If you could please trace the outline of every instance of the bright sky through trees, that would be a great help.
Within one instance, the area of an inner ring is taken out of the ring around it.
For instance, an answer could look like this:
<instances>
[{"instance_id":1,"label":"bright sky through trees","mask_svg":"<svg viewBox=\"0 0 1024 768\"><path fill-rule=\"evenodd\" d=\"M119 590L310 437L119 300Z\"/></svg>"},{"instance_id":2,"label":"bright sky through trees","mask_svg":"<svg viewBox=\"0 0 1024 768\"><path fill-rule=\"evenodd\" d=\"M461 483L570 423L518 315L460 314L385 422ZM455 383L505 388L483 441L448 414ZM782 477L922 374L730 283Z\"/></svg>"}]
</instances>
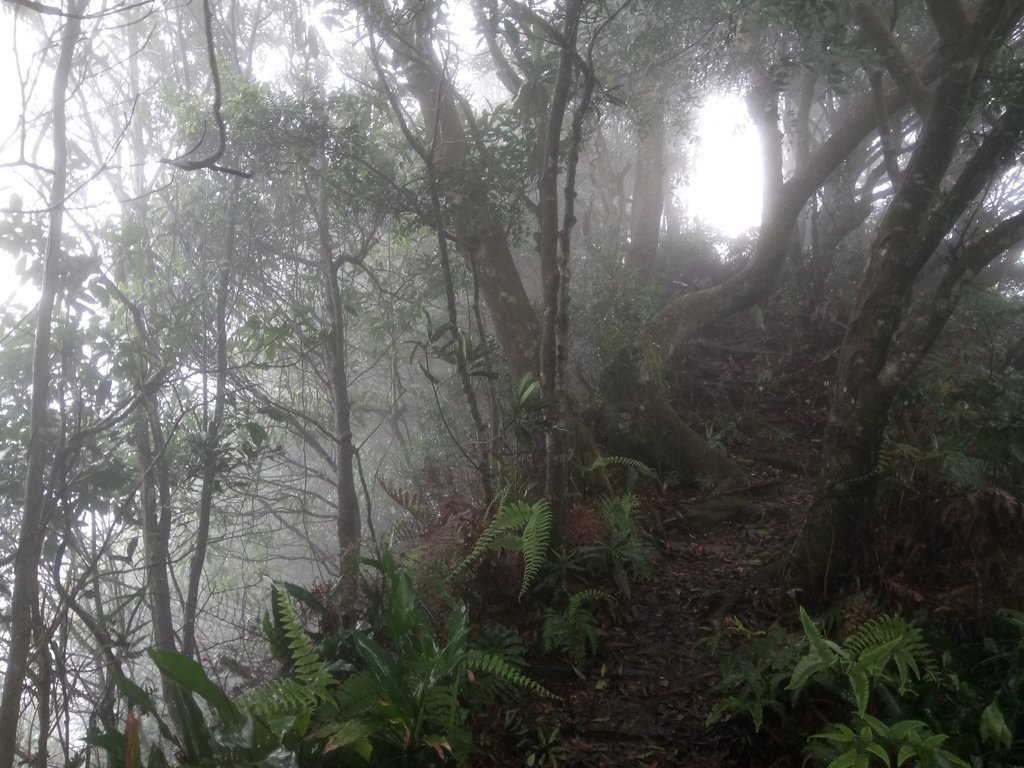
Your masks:
<instances>
[{"instance_id":1,"label":"bright sky through trees","mask_svg":"<svg viewBox=\"0 0 1024 768\"><path fill-rule=\"evenodd\" d=\"M736 95L725 95L710 99L700 111L692 170L685 182L677 191L684 201L690 218L733 237L760 223L761 196L760 152L757 135L742 98Z\"/></svg>"},{"instance_id":2,"label":"bright sky through trees","mask_svg":"<svg viewBox=\"0 0 1024 768\"><path fill-rule=\"evenodd\" d=\"M761 203L759 148L757 137L742 98L737 95L724 95L711 98L700 111L691 169L685 181L676 188L676 194L681 198L690 219L734 237L759 223ZM0 148L0 161L7 163L17 159L17 109L8 109L0 117L0 129L4 146ZM26 303L25 291L19 291L13 269L13 256L4 252L0 257L0 302L9 302L17 292L20 303ZM7 207L11 194L21 186L14 170L0 166L0 207ZM7 77L0 85L0 95L9 106L20 103L17 78ZM12 48L0 45L0 68L9 74L16 71ZM13 39L14 14L5 13L0 16L0 39ZM461 17L469 12L462 6L456 6L456 29L472 27L471 19ZM264 72L284 69L284 62L262 61ZM315 12L306 22L314 21Z\"/></svg>"}]
</instances>

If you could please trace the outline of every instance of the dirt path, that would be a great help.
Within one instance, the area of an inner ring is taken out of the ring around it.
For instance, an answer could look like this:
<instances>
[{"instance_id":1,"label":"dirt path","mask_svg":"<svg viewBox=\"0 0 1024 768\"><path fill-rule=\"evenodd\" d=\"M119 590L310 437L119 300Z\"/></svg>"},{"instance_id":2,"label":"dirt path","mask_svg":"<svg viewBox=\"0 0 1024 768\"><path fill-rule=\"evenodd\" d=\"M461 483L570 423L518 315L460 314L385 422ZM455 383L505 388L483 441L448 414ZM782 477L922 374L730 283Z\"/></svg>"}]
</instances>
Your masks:
<instances>
[{"instance_id":1,"label":"dirt path","mask_svg":"<svg viewBox=\"0 0 1024 768\"><path fill-rule=\"evenodd\" d=\"M780 599L777 588L759 578L758 569L764 558L779 553L794 534L801 510L807 508L808 478L761 474L771 492L750 495L743 523L725 522L699 533L693 523L704 520L693 497L677 496L648 500L658 507L664 532L664 549L654 577L635 588L628 616L610 630L602 665L587 671L585 679L563 675L540 680L564 700L548 714L558 720L568 757L562 765L583 767L640 766L726 766L751 764L731 756L735 730L705 727L718 666L705 642L713 625L726 617L738 616L747 624L771 618Z\"/></svg>"}]
</instances>

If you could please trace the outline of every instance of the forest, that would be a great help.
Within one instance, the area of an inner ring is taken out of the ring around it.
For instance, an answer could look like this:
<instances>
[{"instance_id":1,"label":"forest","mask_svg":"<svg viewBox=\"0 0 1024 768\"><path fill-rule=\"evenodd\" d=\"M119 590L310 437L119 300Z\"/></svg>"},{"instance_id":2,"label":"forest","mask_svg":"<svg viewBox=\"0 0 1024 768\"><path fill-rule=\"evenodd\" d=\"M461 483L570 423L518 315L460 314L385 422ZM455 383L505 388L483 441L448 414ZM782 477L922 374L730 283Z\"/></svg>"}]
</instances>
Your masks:
<instances>
[{"instance_id":1,"label":"forest","mask_svg":"<svg viewBox=\"0 0 1024 768\"><path fill-rule=\"evenodd\" d=\"M1024 104L1024 0L4 0L0 160L0 532L0 768L62 766L774 766L1000 768L1024 764ZM697 164L713 138L737 146L743 129L756 138L760 167L711 169L722 189L761 193L760 217L736 234L697 214ZM729 98L746 112L730 136L711 137L700 116Z\"/></svg>"}]
</instances>

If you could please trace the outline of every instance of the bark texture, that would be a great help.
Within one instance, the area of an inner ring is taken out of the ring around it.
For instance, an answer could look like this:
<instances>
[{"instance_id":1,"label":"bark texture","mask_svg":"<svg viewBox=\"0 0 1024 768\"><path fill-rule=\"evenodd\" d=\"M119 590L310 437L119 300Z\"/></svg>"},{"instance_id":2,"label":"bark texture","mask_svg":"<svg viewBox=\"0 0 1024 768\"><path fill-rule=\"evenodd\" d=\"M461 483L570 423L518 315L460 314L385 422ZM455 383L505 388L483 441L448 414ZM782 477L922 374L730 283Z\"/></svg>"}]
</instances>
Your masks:
<instances>
[{"instance_id":1,"label":"bark texture","mask_svg":"<svg viewBox=\"0 0 1024 768\"><path fill-rule=\"evenodd\" d=\"M870 542L878 478L878 460L891 403L948 320L963 284L1019 237L1024 216L1017 214L976 239L957 254L951 253L950 265L938 288L909 310L918 274L989 180L1005 165L1007 143L1020 136L1020 108L1012 104L997 127L962 165L951 190L942 187L957 158L973 107L982 65L1008 35L1024 10L1024 4L1010 0L991 0L981 3L968 23L963 20L963 8L954 0L929 7L942 39L942 70L914 151L874 239L869 263L839 355L834 398L825 437L825 457L818 496L808 515L791 560L797 580L811 599L824 599L849 582Z\"/></svg>"}]
</instances>

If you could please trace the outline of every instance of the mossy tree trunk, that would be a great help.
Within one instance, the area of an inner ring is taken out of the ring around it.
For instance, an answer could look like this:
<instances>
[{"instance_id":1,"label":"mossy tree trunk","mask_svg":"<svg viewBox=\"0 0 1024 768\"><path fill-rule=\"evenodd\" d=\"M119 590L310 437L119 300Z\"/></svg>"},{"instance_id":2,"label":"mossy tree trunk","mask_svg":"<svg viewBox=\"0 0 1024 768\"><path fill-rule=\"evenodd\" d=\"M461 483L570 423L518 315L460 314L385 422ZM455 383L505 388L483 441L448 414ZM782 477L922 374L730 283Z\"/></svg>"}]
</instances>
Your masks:
<instances>
[{"instance_id":1,"label":"mossy tree trunk","mask_svg":"<svg viewBox=\"0 0 1024 768\"><path fill-rule=\"evenodd\" d=\"M979 5L971 18L957 2L929 7L942 43L940 74L914 151L874 238L870 260L840 352L832 407L826 431L824 462L817 495L791 557L792 578L812 601L824 600L849 583L860 570L861 556L870 549L878 480L878 461L892 401L932 346L954 309L964 287L983 267L1024 236L1024 211L1008 216L986 232L972 238L954 228L970 208L983 202L986 187L1010 162L1008 151L1019 139L1024 128L1023 92L1005 105L1005 111L972 155L963 159L961 149L973 110L984 62L1000 47L1024 11L1024 4L1013 0L988 0ZM920 271L948 236L958 242L949 244L947 266L938 287L911 304ZM959 171L951 187L943 189L949 174Z\"/></svg>"}]
</instances>

